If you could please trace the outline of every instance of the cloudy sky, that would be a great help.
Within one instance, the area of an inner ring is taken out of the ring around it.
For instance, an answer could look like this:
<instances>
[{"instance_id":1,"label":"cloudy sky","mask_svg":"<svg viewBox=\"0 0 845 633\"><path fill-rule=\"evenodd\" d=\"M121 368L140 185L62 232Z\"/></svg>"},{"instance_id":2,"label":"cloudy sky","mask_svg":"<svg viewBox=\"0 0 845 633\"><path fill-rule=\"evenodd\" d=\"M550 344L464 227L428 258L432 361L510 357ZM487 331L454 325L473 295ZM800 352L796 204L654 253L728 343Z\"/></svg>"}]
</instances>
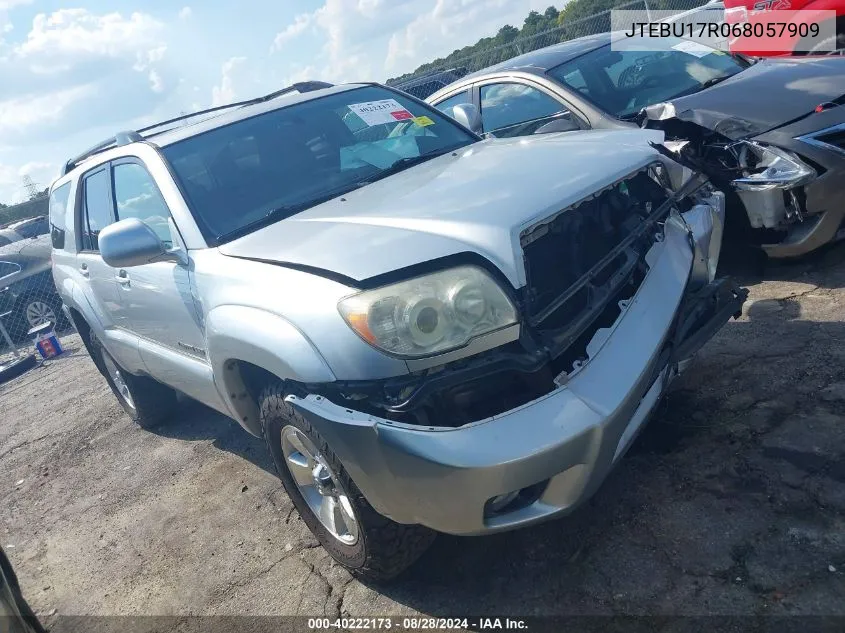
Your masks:
<instances>
[{"instance_id":1,"label":"cloudy sky","mask_svg":"<svg viewBox=\"0 0 845 633\"><path fill-rule=\"evenodd\" d=\"M518 26L531 9L543 9L555 0L239 0L210 0L182 5L179 0L0 0L0 202L12 203L26 197L20 178L27 173L41 186L48 186L64 159L119 130L131 128L197 109L269 92L290 82L307 78L331 81L384 80L492 34L507 22Z\"/></svg>"}]
</instances>

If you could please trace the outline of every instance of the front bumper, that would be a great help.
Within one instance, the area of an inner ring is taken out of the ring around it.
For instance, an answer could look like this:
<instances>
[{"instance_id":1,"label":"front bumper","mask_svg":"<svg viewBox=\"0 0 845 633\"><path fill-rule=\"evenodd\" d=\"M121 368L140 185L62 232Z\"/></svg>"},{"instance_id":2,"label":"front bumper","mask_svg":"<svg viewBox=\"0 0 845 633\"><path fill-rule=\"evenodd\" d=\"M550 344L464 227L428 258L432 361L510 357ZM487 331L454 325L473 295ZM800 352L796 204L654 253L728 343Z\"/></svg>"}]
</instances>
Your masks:
<instances>
[{"instance_id":1,"label":"front bumper","mask_svg":"<svg viewBox=\"0 0 845 633\"><path fill-rule=\"evenodd\" d=\"M733 315L738 314L747 293L724 281L701 283L701 254L712 248L713 221L687 223L674 213L666 222L663 240L655 243L647 258L651 268L637 293L602 339L586 365L555 390L522 406L459 428L421 427L394 422L339 406L319 395L287 399L312 424L333 449L371 505L381 513L400 523L418 523L446 533L469 535L512 529L569 512L596 490L636 436L681 364ZM484 515L489 499L526 488L536 492L532 501L508 511Z\"/></svg>"}]
</instances>

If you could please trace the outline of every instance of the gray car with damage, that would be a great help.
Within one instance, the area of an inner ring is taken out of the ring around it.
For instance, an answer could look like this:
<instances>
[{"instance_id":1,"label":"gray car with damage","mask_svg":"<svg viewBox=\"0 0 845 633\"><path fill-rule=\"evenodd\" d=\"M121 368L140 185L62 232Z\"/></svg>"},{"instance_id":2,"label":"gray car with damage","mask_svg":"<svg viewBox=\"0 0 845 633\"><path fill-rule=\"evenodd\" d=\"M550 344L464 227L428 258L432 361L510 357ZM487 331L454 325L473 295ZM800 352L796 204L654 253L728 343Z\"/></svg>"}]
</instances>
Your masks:
<instances>
[{"instance_id":1,"label":"gray car with damage","mask_svg":"<svg viewBox=\"0 0 845 633\"><path fill-rule=\"evenodd\" d=\"M287 491L308 527L336 560L361 575L386 579L402 571L424 551L437 531L468 536L510 529L569 513L594 492L629 446L668 385L694 354L727 320L739 313L747 292L716 276L725 200L707 181L653 149L663 134L639 130L548 134L532 139L483 139L422 102L376 83L326 87L307 84L192 119L117 135L70 162L51 188L54 277L67 309L98 367L125 410L140 424L155 424L169 413L179 391L237 420L249 433L264 438Z\"/></svg>"},{"instance_id":2,"label":"gray car with damage","mask_svg":"<svg viewBox=\"0 0 845 633\"><path fill-rule=\"evenodd\" d=\"M573 40L527 53L465 77L425 99L448 114L456 104L468 103L480 110L477 131L506 137L569 129L621 129L643 127L664 131L672 157L705 174L727 197L727 229L732 239L759 247L772 258L800 257L845 236L845 59L838 57L773 58L757 61L678 38L645 39L605 33Z\"/></svg>"}]
</instances>

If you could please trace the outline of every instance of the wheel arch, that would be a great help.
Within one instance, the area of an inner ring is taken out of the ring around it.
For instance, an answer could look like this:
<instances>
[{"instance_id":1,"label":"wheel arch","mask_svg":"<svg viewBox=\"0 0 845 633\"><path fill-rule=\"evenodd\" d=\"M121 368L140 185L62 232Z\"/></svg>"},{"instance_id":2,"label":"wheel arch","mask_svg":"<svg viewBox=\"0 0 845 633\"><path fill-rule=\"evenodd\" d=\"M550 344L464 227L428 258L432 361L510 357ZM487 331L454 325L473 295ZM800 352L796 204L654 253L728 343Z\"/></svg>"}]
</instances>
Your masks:
<instances>
[{"instance_id":1,"label":"wheel arch","mask_svg":"<svg viewBox=\"0 0 845 633\"><path fill-rule=\"evenodd\" d=\"M256 308L237 306L221 306L211 310L206 319L207 354L217 388L232 415L250 434L261 436L258 402L258 396L263 388L275 380L303 383L322 383L335 381L335 377L329 366L313 345L298 328L282 317Z\"/></svg>"}]
</instances>

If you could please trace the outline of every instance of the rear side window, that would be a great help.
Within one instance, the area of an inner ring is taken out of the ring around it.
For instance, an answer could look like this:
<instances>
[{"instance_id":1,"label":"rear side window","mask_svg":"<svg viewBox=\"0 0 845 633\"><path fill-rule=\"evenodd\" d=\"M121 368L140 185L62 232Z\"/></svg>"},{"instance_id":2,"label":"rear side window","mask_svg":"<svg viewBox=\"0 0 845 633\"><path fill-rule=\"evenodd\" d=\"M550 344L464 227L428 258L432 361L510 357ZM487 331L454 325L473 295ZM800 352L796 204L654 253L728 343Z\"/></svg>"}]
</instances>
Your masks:
<instances>
[{"instance_id":1,"label":"rear side window","mask_svg":"<svg viewBox=\"0 0 845 633\"><path fill-rule=\"evenodd\" d=\"M86 176L83 181L83 202L82 235L82 249L88 251L98 251L98 236L100 231L114 221L114 213L111 195L108 168L104 168Z\"/></svg>"},{"instance_id":2,"label":"rear side window","mask_svg":"<svg viewBox=\"0 0 845 633\"><path fill-rule=\"evenodd\" d=\"M50 195L49 204L49 219L52 244L53 248L60 249L64 249L65 238L67 222L67 206L69 198L70 188L70 183L66 183L55 189Z\"/></svg>"}]
</instances>

